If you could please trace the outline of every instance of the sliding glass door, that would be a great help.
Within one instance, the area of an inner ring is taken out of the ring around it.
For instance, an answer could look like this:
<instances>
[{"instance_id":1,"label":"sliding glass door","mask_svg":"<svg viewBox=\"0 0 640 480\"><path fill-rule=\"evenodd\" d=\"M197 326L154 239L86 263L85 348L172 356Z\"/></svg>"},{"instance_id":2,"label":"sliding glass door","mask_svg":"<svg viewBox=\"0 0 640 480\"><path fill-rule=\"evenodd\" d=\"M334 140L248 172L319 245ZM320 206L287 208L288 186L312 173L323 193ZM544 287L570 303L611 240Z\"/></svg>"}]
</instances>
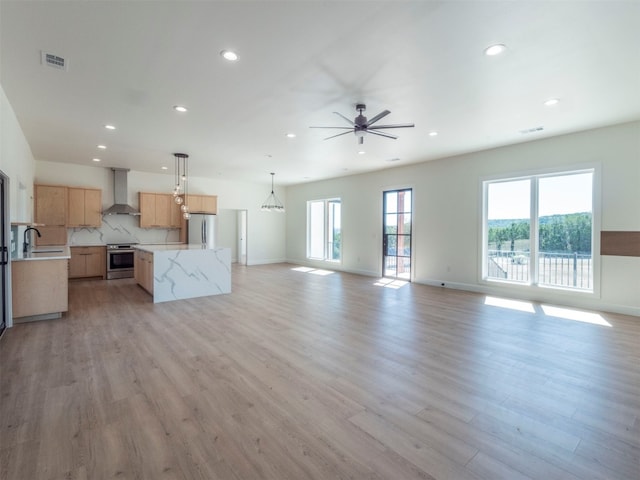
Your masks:
<instances>
[{"instance_id":1,"label":"sliding glass door","mask_svg":"<svg viewBox=\"0 0 640 480\"><path fill-rule=\"evenodd\" d=\"M383 277L411 280L411 243L412 221L412 189L407 189L387 191L383 192Z\"/></svg>"}]
</instances>

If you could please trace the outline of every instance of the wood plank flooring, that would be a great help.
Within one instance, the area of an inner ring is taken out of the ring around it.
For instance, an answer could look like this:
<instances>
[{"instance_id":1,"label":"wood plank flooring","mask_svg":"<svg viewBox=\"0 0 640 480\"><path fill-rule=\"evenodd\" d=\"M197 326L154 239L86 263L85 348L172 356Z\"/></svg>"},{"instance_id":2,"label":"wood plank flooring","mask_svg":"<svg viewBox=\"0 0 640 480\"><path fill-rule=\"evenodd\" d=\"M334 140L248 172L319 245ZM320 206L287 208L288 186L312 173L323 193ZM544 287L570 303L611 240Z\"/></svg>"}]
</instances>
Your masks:
<instances>
[{"instance_id":1,"label":"wood plank flooring","mask_svg":"<svg viewBox=\"0 0 640 480\"><path fill-rule=\"evenodd\" d=\"M548 316L535 304L535 314L487 305L482 295L411 284L395 289L374 285L375 279L347 274L296 271L291 264L233 267L233 294L154 305L132 279L77 281L70 284L69 313L61 319L17 325L0 340L0 478L10 480L89 479L298 479L510 479L640 479L640 318L601 313L609 327Z\"/></svg>"}]
</instances>

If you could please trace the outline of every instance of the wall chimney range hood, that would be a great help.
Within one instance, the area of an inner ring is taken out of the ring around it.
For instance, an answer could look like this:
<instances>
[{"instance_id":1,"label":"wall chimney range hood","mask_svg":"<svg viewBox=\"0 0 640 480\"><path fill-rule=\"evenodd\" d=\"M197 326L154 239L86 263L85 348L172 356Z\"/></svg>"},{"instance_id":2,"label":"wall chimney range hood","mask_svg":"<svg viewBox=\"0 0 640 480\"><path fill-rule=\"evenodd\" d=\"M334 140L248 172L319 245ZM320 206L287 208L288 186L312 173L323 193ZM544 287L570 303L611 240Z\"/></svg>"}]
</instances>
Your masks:
<instances>
[{"instance_id":1,"label":"wall chimney range hood","mask_svg":"<svg viewBox=\"0 0 640 480\"><path fill-rule=\"evenodd\" d=\"M140 215L140 212L136 209L127 204L128 196L128 186L127 177L129 169L119 168L112 168L114 179L114 204L110 207L102 212L103 215Z\"/></svg>"}]
</instances>

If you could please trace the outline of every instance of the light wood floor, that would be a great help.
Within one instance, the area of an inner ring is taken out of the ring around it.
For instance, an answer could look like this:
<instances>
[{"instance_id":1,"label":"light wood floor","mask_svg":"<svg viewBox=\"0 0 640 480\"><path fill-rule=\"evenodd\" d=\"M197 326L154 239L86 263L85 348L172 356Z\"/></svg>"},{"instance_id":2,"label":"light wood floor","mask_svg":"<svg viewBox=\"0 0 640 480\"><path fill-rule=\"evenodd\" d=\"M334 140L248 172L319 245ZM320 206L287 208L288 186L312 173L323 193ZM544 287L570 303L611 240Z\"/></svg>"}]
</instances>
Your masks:
<instances>
[{"instance_id":1,"label":"light wood floor","mask_svg":"<svg viewBox=\"0 0 640 480\"><path fill-rule=\"evenodd\" d=\"M0 478L9 480L96 479L388 479L545 479L639 479L640 466L640 318L602 314L611 327L545 316L537 304L535 314L485 305L485 296L412 284L396 289L374 286L375 279L345 274L320 275L292 270L292 265L234 267L233 294L153 305L149 296L130 280L71 282L69 314L59 320L22 324L8 330L0 343Z\"/></svg>"}]
</instances>

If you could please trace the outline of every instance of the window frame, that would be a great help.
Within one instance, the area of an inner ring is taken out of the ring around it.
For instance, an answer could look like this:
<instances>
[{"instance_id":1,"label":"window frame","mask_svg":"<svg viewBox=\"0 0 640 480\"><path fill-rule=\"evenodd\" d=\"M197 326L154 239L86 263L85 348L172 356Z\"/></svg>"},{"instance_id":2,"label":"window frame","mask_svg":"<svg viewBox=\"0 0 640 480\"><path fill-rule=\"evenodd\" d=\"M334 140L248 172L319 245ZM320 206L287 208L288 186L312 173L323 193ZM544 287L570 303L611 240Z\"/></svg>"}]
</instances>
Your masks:
<instances>
[{"instance_id":1,"label":"window frame","mask_svg":"<svg viewBox=\"0 0 640 480\"><path fill-rule=\"evenodd\" d=\"M307 200L306 258L307 260L317 262L327 262L333 264L342 264L343 245L342 232L342 201L340 197L332 197L330 198ZM318 257L311 256L311 246L313 222L311 216L312 204L322 203L323 207L323 239L322 243L323 249L323 257ZM339 259L332 259L329 250L329 245L334 245L334 242L329 237L332 230L330 227L330 220L333 216L333 212L330 212L331 204L340 204L340 233L341 237L339 255Z\"/></svg>"},{"instance_id":2,"label":"window frame","mask_svg":"<svg viewBox=\"0 0 640 480\"><path fill-rule=\"evenodd\" d=\"M479 194L481 199L479 213L480 232L478 282L485 285L498 286L505 289L522 290L544 289L553 292L574 294L579 296L600 297L600 245L601 179L601 169L599 164L583 164L542 170L513 173L496 176L489 176L481 178L479 184ZM592 289L583 289L567 286L552 285L539 283L539 275L537 262L530 262L531 269L529 281L525 282L488 277L488 206L488 185L492 183L525 180L530 179L530 244L531 258L539 258L539 218L538 211L539 179L547 177L557 177L591 172L592 176L592 189L591 193L592 203L591 253L592 265Z\"/></svg>"}]
</instances>

